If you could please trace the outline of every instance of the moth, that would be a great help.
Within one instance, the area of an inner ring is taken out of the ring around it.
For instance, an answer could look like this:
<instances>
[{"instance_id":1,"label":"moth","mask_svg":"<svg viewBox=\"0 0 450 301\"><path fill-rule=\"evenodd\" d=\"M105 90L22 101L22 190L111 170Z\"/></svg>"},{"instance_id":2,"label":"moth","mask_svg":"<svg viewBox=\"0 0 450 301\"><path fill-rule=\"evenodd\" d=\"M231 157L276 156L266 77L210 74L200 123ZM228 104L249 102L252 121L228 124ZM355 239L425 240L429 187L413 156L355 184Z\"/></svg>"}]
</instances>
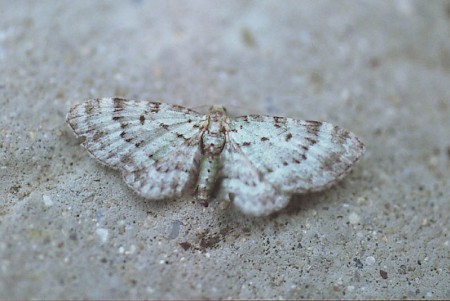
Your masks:
<instances>
[{"instance_id":1,"label":"moth","mask_svg":"<svg viewBox=\"0 0 450 301\"><path fill-rule=\"evenodd\" d=\"M198 201L207 202L212 198L229 200L244 213L259 216L270 214L286 206L292 194L313 192L325 189L344 177L364 153L365 147L359 138L349 131L330 123L271 116L249 115L232 118L227 115L227 111L223 106L213 105L205 115L181 106L149 101L139 101L120 98L100 98L89 100L74 106L68 111L67 122L77 136L85 138L83 145L92 156L107 166L121 171L125 183L141 197L154 200L178 198L184 195L196 194Z\"/></svg>"}]
</instances>

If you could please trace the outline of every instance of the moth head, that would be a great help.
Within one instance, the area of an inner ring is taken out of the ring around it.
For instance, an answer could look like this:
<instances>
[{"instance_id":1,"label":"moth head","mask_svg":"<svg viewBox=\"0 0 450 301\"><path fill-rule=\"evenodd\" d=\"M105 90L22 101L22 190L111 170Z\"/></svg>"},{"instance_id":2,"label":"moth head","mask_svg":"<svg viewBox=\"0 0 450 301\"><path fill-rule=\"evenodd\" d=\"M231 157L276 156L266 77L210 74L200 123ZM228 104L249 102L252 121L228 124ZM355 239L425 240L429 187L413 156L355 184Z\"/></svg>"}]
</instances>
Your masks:
<instances>
[{"instance_id":1,"label":"moth head","mask_svg":"<svg viewBox=\"0 0 450 301\"><path fill-rule=\"evenodd\" d=\"M209 114L219 113L219 114L223 115L227 115L227 111L225 107L221 105L212 105L209 110Z\"/></svg>"}]
</instances>

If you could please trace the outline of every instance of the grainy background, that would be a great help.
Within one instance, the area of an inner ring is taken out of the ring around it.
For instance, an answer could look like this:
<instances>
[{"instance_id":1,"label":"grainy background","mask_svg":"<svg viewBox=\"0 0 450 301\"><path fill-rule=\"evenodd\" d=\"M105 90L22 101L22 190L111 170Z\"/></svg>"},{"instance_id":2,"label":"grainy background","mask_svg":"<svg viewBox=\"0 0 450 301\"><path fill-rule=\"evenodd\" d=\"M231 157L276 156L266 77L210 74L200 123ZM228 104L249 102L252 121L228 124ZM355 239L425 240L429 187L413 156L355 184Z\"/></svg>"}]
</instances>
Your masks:
<instances>
[{"instance_id":1,"label":"grainy background","mask_svg":"<svg viewBox=\"0 0 450 301\"><path fill-rule=\"evenodd\" d=\"M0 299L116 298L450 298L450 223L450 1L115 1L0 1L0 292ZM193 107L221 103L243 113L258 113L329 121L354 131L366 142L367 155L346 179L325 192L294 197L286 209L268 218L250 218L232 209L225 210L215 201L206 209L189 197L169 202L149 202L135 196L122 181L118 173L95 163L80 146L64 122L68 107L87 98L110 96L157 100Z\"/></svg>"}]
</instances>

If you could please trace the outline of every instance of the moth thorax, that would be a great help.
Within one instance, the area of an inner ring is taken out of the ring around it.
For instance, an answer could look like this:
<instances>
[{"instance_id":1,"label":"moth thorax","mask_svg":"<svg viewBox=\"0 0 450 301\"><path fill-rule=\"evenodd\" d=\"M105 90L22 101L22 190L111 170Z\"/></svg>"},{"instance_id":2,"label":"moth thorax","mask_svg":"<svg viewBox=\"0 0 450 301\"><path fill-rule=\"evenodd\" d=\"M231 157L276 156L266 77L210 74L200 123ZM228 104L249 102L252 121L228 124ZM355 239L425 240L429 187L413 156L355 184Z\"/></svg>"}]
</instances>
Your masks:
<instances>
[{"instance_id":1,"label":"moth thorax","mask_svg":"<svg viewBox=\"0 0 450 301\"><path fill-rule=\"evenodd\" d=\"M208 116L208 125L202 136L202 152L206 155L216 155L220 154L224 146L226 141L225 134L226 130L225 127L227 116L225 111L223 107L217 106L213 106L210 110Z\"/></svg>"}]
</instances>

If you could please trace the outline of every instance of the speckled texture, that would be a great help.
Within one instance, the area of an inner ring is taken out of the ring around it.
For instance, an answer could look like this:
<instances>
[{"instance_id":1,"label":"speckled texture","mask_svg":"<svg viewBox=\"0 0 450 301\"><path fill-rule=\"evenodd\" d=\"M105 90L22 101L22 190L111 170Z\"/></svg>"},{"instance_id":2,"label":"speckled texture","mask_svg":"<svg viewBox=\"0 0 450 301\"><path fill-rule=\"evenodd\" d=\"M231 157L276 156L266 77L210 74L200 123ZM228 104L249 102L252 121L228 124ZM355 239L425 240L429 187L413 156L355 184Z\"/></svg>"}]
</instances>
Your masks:
<instances>
[{"instance_id":1,"label":"speckled texture","mask_svg":"<svg viewBox=\"0 0 450 301\"><path fill-rule=\"evenodd\" d=\"M388 1L380 2L328 1L292 2L238 1L0 1L0 199L0 299L48 298L450 298L450 240L449 236L450 194L450 3L446 1ZM287 209L266 218L251 218L213 201L206 209L189 197L169 202L148 202L134 195L123 183L119 174L96 163L80 146L63 120L69 107L88 98L109 96L157 100L192 107L221 103L241 113L261 113L333 122L353 131L367 144L367 155L347 178L326 192L294 197Z\"/></svg>"}]
</instances>

